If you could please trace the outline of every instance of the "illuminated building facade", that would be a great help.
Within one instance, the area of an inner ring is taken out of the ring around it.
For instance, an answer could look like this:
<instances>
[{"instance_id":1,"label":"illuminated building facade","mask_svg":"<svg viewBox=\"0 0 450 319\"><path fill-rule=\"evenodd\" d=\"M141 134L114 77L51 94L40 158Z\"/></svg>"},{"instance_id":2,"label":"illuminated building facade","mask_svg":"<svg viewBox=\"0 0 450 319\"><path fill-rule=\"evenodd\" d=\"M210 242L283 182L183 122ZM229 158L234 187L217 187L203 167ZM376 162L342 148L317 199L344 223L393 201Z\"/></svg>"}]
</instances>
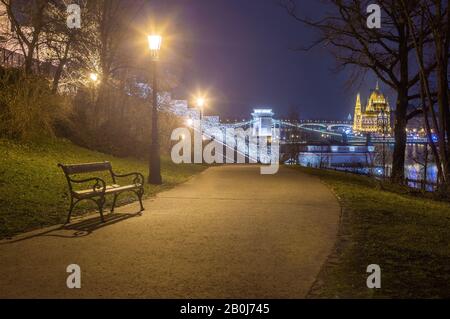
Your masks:
<instances>
[{"instance_id":1,"label":"illuminated building facade","mask_svg":"<svg viewBox=\"0 0 450 319\"><path fill-rule=\"evenodd\" d=\"M372 92L363 111L362 109L360 93L358 93L355 106L353 127L353 131L357 133L370 133L391 134L391 111L388 101L380 90L377 82L376 88Z\"/></svg>"}]
</instances>

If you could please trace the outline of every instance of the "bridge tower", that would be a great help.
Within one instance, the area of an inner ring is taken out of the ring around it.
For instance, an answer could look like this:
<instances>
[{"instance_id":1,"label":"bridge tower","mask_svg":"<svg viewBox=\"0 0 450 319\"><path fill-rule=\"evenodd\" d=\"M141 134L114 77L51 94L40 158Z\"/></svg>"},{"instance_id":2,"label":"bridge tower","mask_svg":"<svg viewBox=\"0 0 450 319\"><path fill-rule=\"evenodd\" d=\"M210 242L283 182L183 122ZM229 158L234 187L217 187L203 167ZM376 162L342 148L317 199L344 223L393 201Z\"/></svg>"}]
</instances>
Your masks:
<instances>
[{"instance_id":1,"label":"bridge tower","mask_svg":"<svg viewBox=\"0 0 450 319\"><path fill-rule=\"evenodd\" d=\"M267 137L272 136L273 120L274 112L273 114L272 109L254 109L254 111L252 114L253 119L252 124L252 132L253 136L258 136Z\"/></svg>"}]
</instances>

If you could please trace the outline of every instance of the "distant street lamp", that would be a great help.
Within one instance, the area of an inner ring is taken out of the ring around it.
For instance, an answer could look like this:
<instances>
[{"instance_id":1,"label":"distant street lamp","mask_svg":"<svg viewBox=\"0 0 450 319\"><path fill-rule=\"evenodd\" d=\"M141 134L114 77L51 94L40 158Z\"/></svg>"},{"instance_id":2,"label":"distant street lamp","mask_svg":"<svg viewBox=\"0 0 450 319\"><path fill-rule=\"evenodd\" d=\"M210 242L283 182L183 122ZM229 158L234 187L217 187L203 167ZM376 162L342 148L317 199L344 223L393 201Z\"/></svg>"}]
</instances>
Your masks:
<instances>
[{"instance_id":1,"label":"distant street lamp","mask_svg":"<svg viewBox=\"0 0 450 319\"><path fill-rule=\"evenodd\" d=\"M90 85L89 89L90 93L89 92L91 102L92 104L95 115L92 119L92 124L95 130L98 126L98 118L99 120L98 114L99 110L98 109L98 104L96 98L96 89L97 85L99 82L99 77L97 73L90 73L89 76L89 81Z\"/></svg>"},{"instance_id":2,"label":"distant street lamp","mask_svg":"<svg viewBox=\"0 0 450 319\"><path fill-rule=\"evenodd\" d=\"M198 97L196 101L197 106L200 110L200 118L202 121L204 108L206 101L205 102L205 98L201 97Z\"/></svg>"},{"instance_id":3,"label":"distant street lamp","mask_svg":"<svg viewBox=\"0 0 450 319\"><path fill-rule=\"evenodd\" d=\"M200 111L200 131L203 138L203 127L202 129L203 119L204 109L206 102L205 98L201 97L198 97L196 100L196 105L197 107Z\"/></svg>"},{"instance_id":4,"label":"distant street lamp","mask_svg":"<svg viewBox=\"0 0 450 319\"><path fill-rule=\"evenodd\" d=\"M152 125L151 132L152 134L150 151L149 172L148 183L156 185L162 184L161 170L160 165L160 149L159 145L158 122L158 108L157 93L158 89L157 84L157 62L159 59L159 53L161 46L162 41L162 37L158 35L149 35L148 37L149 47L151 55L152 77Z\"/></svg>"}]
</instances>

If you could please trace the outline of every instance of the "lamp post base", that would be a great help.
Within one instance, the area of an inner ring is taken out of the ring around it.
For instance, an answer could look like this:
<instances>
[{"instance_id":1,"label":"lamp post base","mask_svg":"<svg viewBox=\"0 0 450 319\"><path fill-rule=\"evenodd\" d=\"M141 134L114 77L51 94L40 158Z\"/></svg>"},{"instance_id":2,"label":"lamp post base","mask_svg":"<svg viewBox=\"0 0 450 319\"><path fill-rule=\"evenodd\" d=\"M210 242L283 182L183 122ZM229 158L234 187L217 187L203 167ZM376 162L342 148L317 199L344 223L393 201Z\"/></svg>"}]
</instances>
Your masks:
<instances>
[{"instance_id":1,"label":"lamp post base","mask_svg":"<svg viewBox=\"0 0 450 319\"><path fill-rule=\"evenodd\" d=\"M157 185L161 185L162 183L162 179L160 171L160 159L159 152L155 151L153 151L152 151L150 155L149 171L148 182L150 184ZM153 150L156 148L152 147ZM160 148L158 146L156 149Z\"/></svg>"},{"instance_id":2,"label":"lamp post base","mask_svg":"<svg viewBox=\"0 0 450 319\"><path fill-rule=\"evenodd\" d=\"M154 185L160 185L162 184L162 180L161 176L155 175L150 175L148 179L148 183Z\"/></svg>"}]
</instances>

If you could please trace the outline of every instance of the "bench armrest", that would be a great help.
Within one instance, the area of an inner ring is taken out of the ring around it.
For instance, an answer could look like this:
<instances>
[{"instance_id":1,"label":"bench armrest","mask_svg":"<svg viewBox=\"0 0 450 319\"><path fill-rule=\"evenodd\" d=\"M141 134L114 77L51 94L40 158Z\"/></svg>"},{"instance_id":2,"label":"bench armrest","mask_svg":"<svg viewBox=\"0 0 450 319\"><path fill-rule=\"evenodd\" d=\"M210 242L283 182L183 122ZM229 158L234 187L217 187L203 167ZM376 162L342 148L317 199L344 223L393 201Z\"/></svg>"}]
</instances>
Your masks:
<instances>
[{"instance_id":1,"label":"bench armrest","mask_svg":"<svg viewBox=\"0 0 450 319\"><path fill-rule=\"evenodd\" d=\"M106 189L106 184L104 180L100 178L90 178L81 180L77 180L70 178L70 182L73 183L79 184L86 183L93 181L95 181L95 183L92 187L93 191L99 193L105 193Z\"/></svg>"},{"instance_id":2,"label":"bench armrest","mask_svg":"<svg viewBox=\"0 0 450 319\"><path fill-rule=\"evenodd\" d=\"M115 177L122 178L127 177L134 176L133 182L135 185L139 185L143 186L144 184L144 177L141 173L135 172L130 173L126 174L117 174L113 172L113 176Z\"/></svg>"}]
</instances>

